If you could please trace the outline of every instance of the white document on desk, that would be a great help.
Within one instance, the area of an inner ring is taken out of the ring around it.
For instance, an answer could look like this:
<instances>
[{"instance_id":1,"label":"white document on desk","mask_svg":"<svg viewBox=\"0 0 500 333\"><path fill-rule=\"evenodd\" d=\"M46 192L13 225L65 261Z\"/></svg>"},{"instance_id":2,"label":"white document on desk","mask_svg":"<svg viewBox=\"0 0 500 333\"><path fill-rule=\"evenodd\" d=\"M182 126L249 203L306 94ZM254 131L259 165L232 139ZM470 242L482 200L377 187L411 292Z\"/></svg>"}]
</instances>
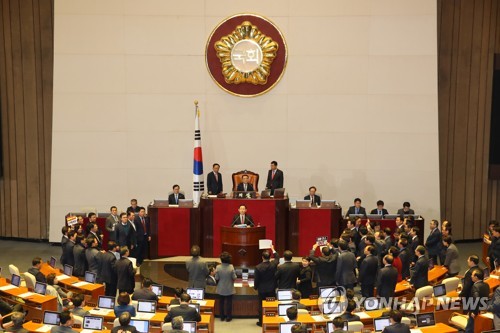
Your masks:
<instances>
[{"instance_id":1,"label":"white document on desk","mask_svg":"<svg viewBox=\"0 0 500 333\"><path fill-rule=\"evenodd\" d=\"M362 311L363 312L355 312L354 314L360 317L361 320L366 319L371 319L371 315L370 317L366 312Z\"/></svg>"},{"instance_id":2,"label":"white document on desk","mask_svg":"<svg viewBox=\"0 0 500 333\"><path fill-rule=\"evenodd\" d=\"M35 294L36 293L31 292L27 292L19 295L16 295L21 298L26 298L31 296Z\"/></svg>"},{"instance_id":3,"label":"white document on desk","mask_svg":"<svg viewBox=\"0 0 500 333\"><path fill-rule=\"evenodd\" d=\"M59 275L58 274L57 278L59 281L70 278L70 276L63 274Z\"/></svg>"},{"instance_id":4,"label":"white document on desk","mask_svg":"<svg viewBox=\"0 0 500 333\"><path fill-rule=\"evenodd\" d=\"M410 329L410 332L413 333L421 333L423 332L419 329Z\"/></svg>"},{"instance_id":5,"label":"white document on desk","mask_svg":"<svg viewBox=\"0 0 500 333\"><path fill-rule=\"evenodd\" d=\"M260 239L259 242L259 249L270 249L272 246L272 240L266 239Z\"/></svg>"},{"instance_id":6,"label":"white document on desk","mask_svg":"<svg viewBox=\"0 0 500 333\"><path fill-rule=\"evenodd\" d=\"M323 315L316 315L314 316L310 316L317 322L324 322L328 320L326 319L325 319Z\"/></svg>"},{"instance_id":7,"label":"white document on desk","mask_svg":"<svg viewBox=\"0 0 500 333\"><path fill-rule=\"evenodd\" d=\"M7 285L0 287L0 291L4 291L16 288L19 288L11 284L10 284L8 285Z\"/></svg>"},{"instance_id":8,"label":"white document on desk","mask_svg":"<svg viewBox=\"0 0 500 333\"><path fill-rule=\"evenodd\" d=\"M72 284L72 286L77 287L81 287L83 286L91 284L85 281L80 281L82 282L79 282Z\"/></svg>"}]
</instances>

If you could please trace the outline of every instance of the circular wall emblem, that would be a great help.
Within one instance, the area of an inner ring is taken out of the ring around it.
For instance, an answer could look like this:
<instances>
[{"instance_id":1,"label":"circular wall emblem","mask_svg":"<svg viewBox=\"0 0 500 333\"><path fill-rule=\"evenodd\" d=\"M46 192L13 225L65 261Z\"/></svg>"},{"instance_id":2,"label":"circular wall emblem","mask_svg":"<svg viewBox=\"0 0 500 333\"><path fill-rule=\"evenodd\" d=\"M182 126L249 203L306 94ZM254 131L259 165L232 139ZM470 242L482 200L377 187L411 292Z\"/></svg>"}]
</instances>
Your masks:
<instances>
[{"instance_id":1,"label":"circular wall emblem","mask_svg":"<svg viewBox=\"0 0 500 333\"><path fill-rule=\"evenodd\" d=\"M254 97L265 93L274 87L279 82L285 71L287 59L287 47L283 36L276 26L265 18L252 14L239 14L226 19L217 26L211 34L206 45L206 63L209 73L219 87L232 94L243 97Z\"/></svg>"}]
</instances>

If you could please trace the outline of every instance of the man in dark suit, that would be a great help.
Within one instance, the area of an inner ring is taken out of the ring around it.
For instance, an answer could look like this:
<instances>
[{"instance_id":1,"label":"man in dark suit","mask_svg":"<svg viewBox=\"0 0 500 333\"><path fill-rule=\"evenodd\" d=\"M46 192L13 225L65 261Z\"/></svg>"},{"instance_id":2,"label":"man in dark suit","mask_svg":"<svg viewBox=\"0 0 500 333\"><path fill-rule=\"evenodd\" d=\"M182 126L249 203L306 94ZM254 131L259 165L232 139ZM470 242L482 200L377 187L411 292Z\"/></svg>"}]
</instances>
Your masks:
<instances>
[{"instance_id":1,"label":"man in dark suit","mask_svg":"<svg viewBox=\"0 0 500 333\"><path fill-rule=\"evenodd\" d=\"M74 247L77 234L75 230L70 230L68 233L68 240L63 246L63 257L62 255L63 260L61 260L61 264L63 265L67 264L71 266L74 266L74 260L73 249Z\"/></svg>"},{"instance_id":2,"label":"man in dark suit","mask_svg":"<svg viewBox=\"0 0 500 333\"><path fill-rule=\"evenodd\" d=\"M275 160L271 162L270 170L268 171L268 175L266 185L266 189L270 189L271 191L271 195L273 195L274 194L274 190L278 188L283 188L284 184L284 175L282 171L277 168L278 164Z\"/></svg>"},{"instance_id":3,"label":"man in dark suit","mask_svg":"<svg viewBox=\"0 0 500 333\"><path fill-rule=\"evenodd\" d=\"M411 333L410 329L408 325L404 323L401 323L402 317L402 313L398 310L391 310L389 315L390 319L391 325L385 327L382 333Z\"/></svg>"},{"instance_id":4,"label":"man in dark suit","mask_svg":"<svg viewBox=\"0 0 500 333\"><path fill-rule=\"evenodd\" d=\"M357 264L355 254L349 251L348 250L348 244L343 240L339 240L339 247L341 251L338 257L337 261L336 274L335 273L337 285L343 286L347 289L353 289L357 281L356 276L356 272Z\"/></svg>"},{"instance_id":5,"label":"man in dark suit","mask_svg":"<svg viewBox=\"0 0 500 333\"><path fill-rule=\"evenodd\" d=\"M351 237L356 246L356 248L358 248L361 238L360 232L359 232L362 227L367 228L361 225L361 218L357 217L354 221L348 220L347 223L347 229L349 229L351 233Z\"/></svg>"},{"instance_id":6,"label":"man in dark suit","mask_svg":"<svg viewBox=\"0 0 500 333\"><path fill-rule=\"evenodd\" d=\"M403 204L403 208L399 209L398 208L397 215L403 216L406 215L413 215L415 214L414 210L410 208L410 203L408 202L404 202Z\"/></svg>"},{"instance_id":7,"label":"man in dark suit","mask_svg":"<svg viewBox=\"0 0 500 333\"><path fill-rule=\"evenodd\" d=\"M223 193L223 187L222 176L219 172L220 166L218 163L214 163L213 166L213 171L207 174L207 186L208 194L211 195L216 195L220 193Z\"/></svg>"},{"instance_id":8,"label":"man in dark suit","mask_svg":"<svg viewBox=\"0 0 500 333\"><path fill-rule=\"evenodd\" d=\"M353 313L356 309L356 302L352 299L347 301L347 304L345 312L341 315L339 317L348 322L357 321L361 321L360 317L356 315Z\"/></svg>"},{"instance_id":9,"label":"man in dark suit","mask_svg":"<svg viewBox=\"0 0 500 333\"><path fill-rule=\"evenodd\" d=\"M134 249L136 244L136 234L135 225L133 224L134 216L134 212L129 211L127 217L127 213L120 213L120 223L118 223L115 229L115 239L117 244L121 247L126 245L130 249Z\"/></svg>"},{"instance_id":10,"label":"man in dark suit","mask_svg":"<svg viewBox=\"0 0 500 333\"><path fill-rule=\"evenodd\" d=\"M184 321L194 321L198 322L201 321L201 315L197 312L195 308L189 307L189 303L191 298L187 293L183 293L180 298L180 305L175 307L171 307L170 310L164 319L165 323L171 322L174 317L181 316Z\"/></svg>"},{"instance_id":11,"label":"man in dark suit","mask_svg":"<svg viewBox=\"0 0 500 333\"><path fill-rule=\"evenodd\" d=\"M252 217L251 216L246 214L247 210L246 206L244 205L240 205L239 210L238 208L239 214L234 214L232 221L232 227L240 226L245 225L248 227L252 227L254 226L254 222Z\"/></svg>"},{"instance_id":12,"label":"man in dark suit","mask_svg":"<svg viewBox=\"0 0 500 333\"><path fill-rule=\"evenodd\" d=\"M439 229L439 222L436 220L431 220L430 225L430 233L426 240L425 245L427 249L429 258L432 259L434 264L438 265L437 259L442 249L442 237L441 233Z\"/></svg>"},{"instance_id":13,"label":"man in dark suit","mask_svg":"<svg viewBox=\"0 0 500 333\"><path fill-rule=\"evenodd\" d=\"M98 283L105 283L105 296L116 296L117 285L116 264L116 257L113 252L119 251L119 246L113 241L109 241L107 245L108 252L100 253L99 256L99 266Z\"/></svg>"},{"instance_id":14,"label":"man in dark suit","mask_svg":"<svg viewBox=\"0 0 500 333\"><path fill-rule=\"evenodd\" d=\"M408 242L406 238L401 238L398 243L398 247L400 251L399 258L401 259L402 265L402 279L406 279L410 277L410 269L411 259L410 250L408 247Z\"/></svg>"},{"instance_id":15,"label":"man in dark suit","mask_svg":"<svg viewBox=\"0 0 500 333\"><path fill-rule=\"evenodd\" d=\"M209 273L207 263L202 260L200 256L200 247L197 245L192 245L190 252L192 259L186 262L186 268L188 272L188 288L205 288L206 282L206 278Z\"/></svg>"},{"instance_id":16,"label":"man in dark suit","mask_svg":"<svg viewBox=\"0 0 500 333\"><path fill-rule=\"evenodd\" d=\"M447 277L453 277L459 274L460 269L459 256L459 252L452 239L451 236L443 237L442 243L444 248L446 249L446 253L444 261L442 263L448 270Z\"/></svg>"},{"instance_id":17,"label":"man in dark suit","mask_svg":"<svg viewBox=\"0 0 500 333\"><path fill-rule=\"evenodd\" d=\"M384 201L380 200L378 200L377 203L377 208L371 210L371 214L384 215L384 216L389 214L387 210L387 209L384 208Z\"/></svg>"},{"instance_id":18,"label":"man in dark suit","mask_svg":"<svg viewBox=\"0 0 500 333\"><path fill-rule=\"evenodd\" d=\"M100 250L103 248L102 239L103 239L102 234L99 230L99 228L97 224L97 222L92 222L88 224L89 231L87 235L89 238L89 236L93 236L96 239L97 243L97 249Z\"/></svg>"},{"instance_id":19,"label":"man in dark suit","mask_svg":"<svg viewBox=\"0 0 500 333\"><path fill-rule=\"evenodd\" d=\"M169 195L168 200L169 205L177 205L179 204L179 200L184 199L186 199L185 198L184 194L180 193L179 194L180 188L180 186L176 184L172 186L173 190L173 193Z\"/></svg>"},{"instance_id":20,"label":"man in dark suit","mask_svg":"<svg viewBox=\"0 0 500 333\"><path fill-rule=\"evenodd\" d=\"M411 262L415 262L416 260L415 251L420 244L420 240L418 236L419 228L415 226L410 229L410 233L411 241L410 246Z\"/></svg>"},{"instance_id":21,"label":"man in dark suit","mask_svg":"<svg viewBox=\"0 0 500 333\"><path fill-rule=\"evenodd\" d=\"M296 281L300 274L300 268L298 264L292 262L293 254L290 250L286 250L283 255L284 255L285 262L281 265L278 266L275 277L276 277L278 289L296 289Z\"/></svg>"},{"instance_id":22,"label":"man in dark suit","mask_svg":"<svg viewBox=\"0 0 500 333\"><path fill-rule=\"evenodd\" d=\"M152 287L153 281L149 278L144 278L142 282L142 288L138 290L134 291L134 293L132 296L132 300L145 300L158 301L158 296L152 291Z\"/></svg>"},{"instance_id":23,"label":"man in dark suit","mask_svg":"<svg viewBox=\"0 0 500 333\"><path fill-rule=\"evenodd\" d=\"M469 269L465 272L462 285L462 289L460 292L459 297L463 299L463 298L467 298L471 296L472 288L473 284L474 284L472 280L472 273L476 268L480 268L478 267L479 261L479 257L475 255L472 255L468 258L467 262Z\"/></svg>"},{"instance_id":24,"label":"man in dark suit","mask_svg":"<svg viewBox=\"0 0 500 333\"><path fill-rule=\"evenodd\" d=\"M365 216L366 216L366 210L365 208L361 206L361 199L359 198L355 198L354 201L354 206L349 207L349 208L346 214L346 217L349 217L349 215L354 214L361 214Z\"/></svg>"},{"instance_id":25,"label":"man in dark suit","mask_svg":"<svg viewBox=\"0 0 500 333\"><path fill-rule=\"evenodd\" d=\"M126 292L130 294L134 293L135 281L135 270L133 267L132 263L128 258L129 254L130 254L129 250L127 246L122 246L120 249L121 258L115 264L117 276L117 287L120 292Z\"/></svg>"},{"instance_id":26,"label":"man in dark suit","mask_svg":"<svg viewBox=\"0 0 500 333\"><path fill-rule=\"evenodd\" d=\"M417 259L415 263L411 269L411 276L410 283L414 286L415 290L428 285L428 268L429 266L428 259L425 258L425 246L419 245L415 251L415 255Z\"/></svg>"},{"instance_id":27,"label":"man in dark suit","mask_svg":"<svg viewBox=\"0 0 500 333\"><path fill-rule=\"evenodd\" d=\"M105 227L108 232L109 235L108 239L111 240L115 241L115 228L116 226L119 222L119 217L117 213L117 207L115 206L111 206L110 209L110 215L106 218Z\"/></svg>"},{"instance_id":28,"label":"man in dark suit","mask_svg":"<svg viewBox=\"0 0 500 333\"><path fill-rule=\"evenodd\" d=\"M466 328L465 329L465 333L474 333L474 320L476 316L480 314L480 311L486 310L487 306L489 302L489 285L483 281L484 277L483 271L477 268L472 271L472 279L473 285L471 291L471 298L477 302L469 302L469 315Z\"/></svg>"},{"instance_id":29,"label":"man in dark suit","mask_svg":"<svg viewBox=\"0 0 500 333\"><path fill-rule=\"evenodd\" d=\"M396 284L397 284L398 272L396 268L392 266L393 260L393 255L386 255L383 260L384 267L380 271L378 276L377 285L377 292L378 296L385 299L387 303L385 304L390 304L390 299L394 296Z\"/></svg>"},{"instance_id":30,"label":"man in dark suit","mask_svg":"<svg viewBox=\"0 0 500 333\"><path fill-rule=\"evenodd\" d=\"M309 195L305 196L303 200L307 200L311 202L311 207L320 206L321 204L321 199L318 195L314 194L316 193L316 188L315 186L311 186L309 189Z\"/></svg>"},{"instance_id":31,"label":"man in dark suit","mask_svg":"<svg viewBox=\"0 0 500 333\"><path fill-rule=\"evenodd\" d=\"M39 257L35 257L32 261L32 267L28 269L28 273L32 274L35 278L37 282L41 282L46 283L46 279L44 275L40 270L42 262L42 259Z\"/></svg>"},{"instance_id":32,"label":"man in dark suit","mask_svg":"<svg viewBox=\"0 0 500 333\"><path fill-rule=\"evenodd\" d=\"M377 281L377 277L379 269L379 262L378 257L374 255L375 251L374 247L370 245L365 247L364 251L365 257L361 262L359 272L359 281L361 285L361 293L362 297L374 297L374 288Z\"/></svg>"},{"instance_id":33,"label":"man in dark suit","mask_svg":"<svg viewBox=\"0 0 500 333\"><path fill-rule=\"evenodd\" d=\"M319 245L315 243L310 251L309 258L312 261L316 264L315 271L315 280L318 287L327 286L331 286L335 285L335 276L337 265L338 252L332 253L331 249L327 245L321 249L322 254L321 257L315 257L315 251Z\"/></svg>"},{"instance_id":34,"label":"man in dark suit","mask_svg":"<svg viewBox=\"0 0 500 333\"><path fill-rule=\"evenodd\" d=\"M275 277L277 268L279 261L279 255L275 250L273 245L271 248L274 258L271 262L270 259L270 253L267 249L262 252L262 262L257 265L255 269L254 289L258 290L259 302L259 313L257 325L262 327L262 301L269 297L275 297L276 282Z\"/></svg>"},{"instance_id":35,"label":"man in dark suit","mask_svg":"<svg viewBox=\"0 0 500 333\"><path fill-rule=\"evenodd\" d=\"M137 260L137 266L141 265L145 257L147 257L148 253L149 242L151 241L150 230L150 223L149 219L145 215L145 208L141 206L139 211L138 216L135 217L134 222L136 233L136 242L137 246L134 252L135 256Z\"/></svg>"},{"instance_id":36,"label":"man in dark suit","mask_svg":"<svg viewBox=\"0 0 500 333\"><path fill-rule=\"evenodd\" d=\"M242 178L242 183L238 184L237 189L237 191L242 192L250 192L254 191L253 185L249 183L249 176L247 175L243 175Z\"/></svg>"},{"instance_id":37,"label":"man in dark suit","mask_svg":"<svg viewBox=\"0 0 500 333\"><path fill-rule=\"evenodd\" d=\"M135 213L137 213L139 212L139 208L138 204L137 199L131 199L130 204L132 205L128 207L126 211L128 214L131 211Z\"/></svg>"}]
</instances>

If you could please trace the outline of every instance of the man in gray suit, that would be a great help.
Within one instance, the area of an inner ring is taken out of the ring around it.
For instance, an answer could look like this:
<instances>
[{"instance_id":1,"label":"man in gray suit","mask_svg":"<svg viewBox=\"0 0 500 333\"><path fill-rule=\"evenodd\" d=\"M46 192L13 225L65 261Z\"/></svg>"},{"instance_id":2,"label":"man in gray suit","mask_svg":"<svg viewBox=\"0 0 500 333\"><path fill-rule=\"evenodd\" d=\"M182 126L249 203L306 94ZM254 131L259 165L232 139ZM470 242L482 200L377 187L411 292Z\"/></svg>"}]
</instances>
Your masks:
<instances>
[{"instance_id":1,"label":"man in gray suit","mask_svg":"<svg viewBox=\"0 0 500 333\"><path fill-rule=\"evenodd\" d=\"M447 276L452 277L458 275L459 271L460 271L459 254L457 247L453 243L451 236L444 237L442 242L444 247L446 248L446 255L445 260L443 265L449 270Z\"/></svg>"},{"instance_id":2,"label":"man in gray suit","mask_svg":"<svg viewBox=\"0 0 500 333\"><path fill-rule=\"evenodd\" d=\"M73 314L68 311L64 311L59 314L60 322L60 326L55 326L51 328L51 333L78 333L78 332L72 329L72 327L74 323Z\"/></svg>"},{"instance_id":3,"label":"man in gray suit","mask_svg":"<svg viewBox=\"0 0 500 333\"><path fill-rule=\"evenodd\" d=\"M188 272L189 277L188 278L188 288L205 288L206 282L206 278L209 272L207 263L202 261L200 255L200 247L197 245L193 245L190 252L191 252L192 259L186 262L186 268Z\"/></svg>"},{"instance_id":4,"label":"man in gray suit","mask_svg":"<svg viewBox=\"0 0 500 333\"><path fill-rule=\"evenodd\" d=\"M356 257L353 252L348 251L348 244L343 240L339 240L339 247L341 251L338 257L337 261L336 274L336 279L337 285L343 286L347 289L353 289L357 281L355 271L357 267Z\"/></svg>"},{"instance_id":5,"label":"man in gray suit","mask_svg":"<svg viewBox=\"0 0 500 333\"><path fill-rule=\"evenodd\" d=\"M401 323L402 315L401 311L395 310L391 310L389 315L390 319L391 325L385 327L383 331L381 332L386 333L410 333L410 329L408 325L403 323Z\"/></svg>"},{"instance_id":6,"label":"man in gray suit","mask_svg":"<svg viewBox=\"0 0 500 333\"><path fill-rule=\"evenodd\" d=\"M118 224L120 220L117 214L117 207L113 205L110 209L111 214L106 218L105 227L108 232L108 240L115 240L115 228L117 224Z\"/></svg>"}]
</instances>

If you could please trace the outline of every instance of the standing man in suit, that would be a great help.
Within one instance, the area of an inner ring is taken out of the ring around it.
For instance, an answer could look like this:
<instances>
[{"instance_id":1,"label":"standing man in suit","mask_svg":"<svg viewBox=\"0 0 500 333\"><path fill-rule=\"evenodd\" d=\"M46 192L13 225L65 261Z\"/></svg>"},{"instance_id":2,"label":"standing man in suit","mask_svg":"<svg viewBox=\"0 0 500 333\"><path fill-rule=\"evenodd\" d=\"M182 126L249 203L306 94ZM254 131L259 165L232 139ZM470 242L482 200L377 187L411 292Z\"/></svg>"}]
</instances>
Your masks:
<instances>
[{"instance_id":1,"label":"standing man in suit","mask_svg":"<svg viewBox=\"0 0 500 333\"><path fill-rule=\"evenodd\" d=\"M426 251L424 246L420 245L415 249L415 255L417 259L415 263L411 268L411 276L410 283L414 286L415 290L428 285L428 268L429 266L428 259L425 258L425 253Z\"/></svg>"},{"instance_id":2,"label":"standing man in suit","mask_svg":"<svg viewBox=\"0 0 500 333\"><path fill-rule=\"evenodd\" d=\"M300 274L300 268L298 264L292 262L293 254L290 250L286 250L283 255L284 255L285 262L283 264L278 266L275 277L277 281L277 289L296 289L296 281Z\"/></svg>"},{"instance_id":3,"label":"standing man in suit","mask_svg":"<svg viewBox=\"0 0 500 333\"><path fill-rule=\"evenodd\" d=\"M100 233L99 228L96 222L93 222L89 223L89 231L87 236L91 236L95 238L97 242L97 249L100 250L101 250L103 246L102 241L102 234Z\"/></svg>"},{"instance_id":4,"label":"standing man in suit","mask_svg":"<svg viewBox=\"0 0 500 333\"><path fill-rule=\"evenodd\" d=\"M242 183L238 184L237 189L237 191L242 192L250 192L254 191L253 185L249 183L249 176L245 174L245 175L242 176Z\"/></svg>"},{"instance_id":5,"label":"standing man in suit","mask_svg":"<svg viewBox=\"0 0 500 333\"><path fill-rule=\"evenodd\" d=\"M415 251L420 244L420 240L418 236L419 228L415 226L410 229L410 234L411 240L410 247L411 261L414 262L416 261Z\"/></svg>"},{"instance_id":6,"label":"standing man in suit","mask_svg":"<svg viewBox=\"0 0 500 333\"><path fill-rule=\"evenodd\" d=\"M404 323L401 323L402 317L402 313L398 310L391 310L389 316L391 325L385 327L382 333L411 333L410 329L408 325Z\"/></svg>"},{"instance_id":7,"label":"standing man in suit","mask_svg":"<svg viewBox=\"0 0 500 333\"><path fill-rule=\"evenodd\" d=\"M359 272L359 281L361 285L361 293L362 297L374 297L374 288L377 281L377 277L379 269L379 262L378 257L374 255L375 251L374 247L370 245L365 247L364 251L365 257L361 262Z\"/></svg>"},{"instance_id":8,"label":"standing man in suit","mask_svg":"<svg viewBox=\"0 0 500 333\"><path fill-rule=\"evenodd\" d=\"M410 208L410 202L404 202L403 204L403 208L399 209L398 208L397 215L403 216L406 215L413 215L415 214L414 210Z\"/></svg>"},{"instance_id":9,"label":"standing man in suit","mask_svg":"<svg viewBox=\"0 0 500 333\"><path fill-rule=\"evenodd\" d=\"M259 314L257 324L258 326L262 326L262 301L269 297L275 297L276 282L275 277L277 268L279 261L279 255L275 250L273 245L271 248L274 257L272 261L270 261L270 253L267 249L262 252L262 262L257 265L255 269L254 289L258 290L259 302Z\"/></svg>"},{"instance_id":10,"label":"standing man in suit","mask_svg":"<svg viewBox=\"0 0 500 333\"><path fill-rule=\"evenodd\" d=\"M343 286L347 289L353 289L357 281L355 272L357 267L357 264L355 254L349 251L348 250L348 244L343 240L339 240L339 247L341 252L338 257L337 261L336 274L336 281L338 285Z\"/></svg>"},{"instance_id":11,"label":"standing man in suit","mask_svg":"<svg viewBox=\"0 0 500 333\"><path fill-rule=\"evenodd\" d=\"M459 253L457 247L453 243L451 236L448 236L442 239L443 247L446 248L446 254L445 259L443 264L448 270L447 276L452 277L457 276L460 270Z\"/></svg>"},{"instance_id":12,"label":"standing man in suit","mask_svg":"<svg viewBox=\"0 0 500 333\"><path fill-rule=\"evenodd\" d=\"M207 174L207 184L208 194L211 195L216 195L220 193L223 193L223 187L222 176L219 172L220 166L218 163L214 163L213 166L213 171Z\"/></svg>"},{"instance_id":13,"label":"standing man in suit","mask_svg":"<svg viewBox=\"0 0 500 333\"><path fill-rule=\"evenodd\" d=\"M120 292L126 292L129 294L133 294L135 286L135 271L133 267L132 263L128 258L129 254L130 254L129 250L127 246L122 246L120 249L121 258L117 261L115 265L117 274L117 287Z\"/></svg>"},{"instance_id":14,"label":"standing man in suit","mask_svg":"<svg viewBox=\"0 0 500 333\"><path fill-rule=\"evenodd\" d=\"M410 271L411 257L412 257L409 252L410 250L408 247L408 242L406 238L401 238L398 242L398 247L400 251L399 258L401 259L402 267L402 279L406 279L410 277Z\"/></svg>"},{"instance_id":15,"label":"standing man in suit","mask_svg":"<svg viewBox=\"0 0 500 333\"><path fill-rule=\"evenodd\" d=\"M134 249L136 242L136 236L135 225L133 224L134 214L133 210L129 212L127 217L127 213L120 213L120 223L116 226L115 231L115 237L117 244L121 247L126 246L130 249Z\"/></svg>"},{"instance_id":16,"label":"standing man in suit","mask_svg":"<svg viewBox=\"0 0 500 333\"><path fill-rule=\"evenodd\" d=\"M239 210L238 208L239 214L234 214L232 221L232 227L235 227L245 225L248 227L254 227L254 223L253 219L250 215L246 215L247 209L245 205L240 205Z\"/></svg>"},{"instance_id":17,"label":"standing man in suit","mask_svg":"<svg viewBox=\"0 0 500 333\"><path fill-rule=\"evenodd\" d=\"M395 220L396 225L396 229L401 233L405 232L404 225L402 218L399 216L397 216Z\"/></svg>"},{"instance_id":18,"label":"standing man in suit","mask_svg":"<svg viewBox=\"0 0 500 333\"><path fill-rule=\"evenodd\" d=\"M439 229L439 222L436 220L431 220L430 225L430 233L425 243L425 245L428 251L429 258L433 260L433 263L437 265L437 258L441 251L442 247L442 237L441 233Z\"/></svg>"},{"instance_id":19,"label":"standing man in suit","mask_svg":"<svg viewBox=\"0 0 500 333\"><path fill-rule=\"evenodd\" d=\"M359 198L355 198L354 201L354 206L349 207L349 208L346 214L346 217L349 217L349 215L354 214L361 214L365 216L366 216L366 210L365 208L361 206L361 199Z\"/></svg>"},{"instance_id":20,"label":"standing man in suit","mask_svg":"<svg viewBox=\"0 0 500 333\"><path fill-rule=\"evenodd\" d=\"M476 255L471 255L467 260L467 262L469 269L465 272L462 285L462 289L460 292L459 297L463 299L464 297L467 298L471 296L473 282L472 279L472 273L476 268L479 269L478 265L479 263L479 257Z\"/></svg>"},{"instance_id":21,"label":"standing man in suit","mask_svg":"<svg viewBox=\"0 0 500 333\"><path fill-rule=\"evenodd\" d=\"M68 240L63 246L63 255L64 261L60 260L62 265L67 264L71 266L74 266L74 259L73 250L75 243L77 234L75 230L70 230L68 233Z\"/></svg>"},{"instance_id":22,"label":"standing man in suit","mask_svg":"<svg viewBox=\"0 0 500 333\"><path fill-rule=\"evenodd\" d=\"M205 288L206 282L206 278L209 273L207 263L202 260L200 256L200 247L197 245L193 245L190 251L192 258L186 262L186 268L188 272L188 288Z\"/></svg>"},{"instance_id":23,"label":"standing man in suit","mask_svg":"<svg viewBox=\"0 0 500 333\"><path fill-rule=\"evenodd\" d=\"M137 199L131 199L130 204L132 205L128 207L126 211L128 213L132 211L132 212L137 213L139 212L139 208Z\"/></svg>"},{"instance_id":24,"label":"standing man in suit","mask_svg":"<svg viewBox=\"0 0 500 333\"><path fill-rule=\"evenodd\" d=\"M99 264L98 259L99 261L98 254L99 256L98 244L97 239L91 235L89 235L86 240L87 247L85 251L85 255L87 263L88 270L93 273L98 274L99 272Z\"/></svg>"},{"instance_id":25,"label":"standing man in suit","mask_svg":"<svg viewBox=\"0 0 500 333\"><path fill-rule=\"evenodd\" d=\"M135 250L135 256L137 260L137 266L139 267L142 263L145 257L149 256L148 255L149 242L151 241L150 230L150 223L149 219L145 215L145 207L140 207L139 211L138 216L136 216L134 220L134 224L136 232L136 242L137 246Z\"/></svg>"},{"instance_id":26,"label":"standing man in suit","mask_svg":"<svg viewBox=\"0 0 500 333\"><path fill-rule=\"evenodd\" d=\"M318 287L327 286L331 286L335 285L335 276L336 274L338 253L332 253L331 249L327 246L324 246L321 250L322 255L319 257L315 256L315 252L318 246L318 243L315 243L310 251L309 258L312 261L316 264L315 271L315 280Z\"/></svg>"},{"instance_id":27,"label":"standing man in suit","mask_svg":"<svg viewBox=\"0 0 500 333\"><path fill-rule=\"evenodd\" d=\"M321 204L321 198L317 195L315 194L317 189L316 188L315 186L311 186L309 189L309 195L305 196L304 199L305 200L309 200L311 205L311 207L320 206Z\"/></svg>"},{"instance_id":28,"label":"standing man in suit","mask_svg":"<svg viewBox=\"0 0 500 333\"><path fill-rule=\"evenodd\" d=\"M390 306L390 299L394 296L396 284L397 284L398 272L396 268L392 266L393 260L392 255L386 255L383 260L384 267L380 271L378 276L377 287L377 293L380 298L384 298L386 302L387 306Z\"/></svg>"},{"instance_id":29,"label":"standing man in suit","mask_svg":"<svg viewBox=\"0 0 500 333\"><path fill-rule=\"evenodd\" d=\"M180 188L180 186L176 184L172 186L173 190L173 193L169 195L168 200L169 205L178 205L180 199L185 199L185 198L184 194L180 193L179 194Z\"/></svg>"},{"instance_id":30,"label":"standing man in suit","mask_svg":"<svg viewBox=\"0 0 500 333\"><path fill-rule=\"evenodd\" d=\"M274 194L274 190L278 188L283 188L284 184L284 175L282 171L277 168L278 164L275 160L271 162L270 170L268 171L268 175L266 185L266 189L270 189L271 191L271 195L273 195Z\"/></svg>"},{"instance_id":31,"label":"standing man in suit","mask_svg":"<svg viewBox=\"0 0 500 333\"><path fill-rule=\"evenodd\" d=\"M99 266L98 283L105 283L105 296L116 296L117 284L116 265L117 259L113 252L119 251L119 247L115 241L108 241L107 247L108 251L103 253L99 253Z\"/></svg>"},{"instance_id":32,"label":"standing man in suit","mask_svg":"<svg viewBox=\"0 0 500 333\"><path fill-rule=\"evenodd\" d=\"M115 241L115 229L116 225L119 223L119 218L117 212L117 207L115 206L111 206L110 211L111 214L106 218L105 227L108 232L109 236L109 240L111 240Z\"/></svg>"},{"instance_id":33,"label":"standing man in suit","mask_svg":"<svg viewBox=\"0 0 500 333\"><path fill-rule=\"evenodd\" d=\"M387 209L384 208L384 201L380 200L378 200L377 203L377 208L371 210L371 214L384 215L384 216L389 214L387 210Z\"/></svg>"},{"instance_id":34,"label":"standing man in suit","mask_svg":"<svg viewBox=\"0 0 500 333\"><path fill-rule=\"evenodd\" d=\"M486 310L488 304L489 292L489 285L483 281L484 277L483 271L479 269L475 269L472 273L472 277L473 285L471 291L471 298L478 302L470 302L469 311L469 315L466 328L465 329L465 333L474 333L474 320L477 315L479 315L481 310Z\"/></svg>"}]
</instances>

